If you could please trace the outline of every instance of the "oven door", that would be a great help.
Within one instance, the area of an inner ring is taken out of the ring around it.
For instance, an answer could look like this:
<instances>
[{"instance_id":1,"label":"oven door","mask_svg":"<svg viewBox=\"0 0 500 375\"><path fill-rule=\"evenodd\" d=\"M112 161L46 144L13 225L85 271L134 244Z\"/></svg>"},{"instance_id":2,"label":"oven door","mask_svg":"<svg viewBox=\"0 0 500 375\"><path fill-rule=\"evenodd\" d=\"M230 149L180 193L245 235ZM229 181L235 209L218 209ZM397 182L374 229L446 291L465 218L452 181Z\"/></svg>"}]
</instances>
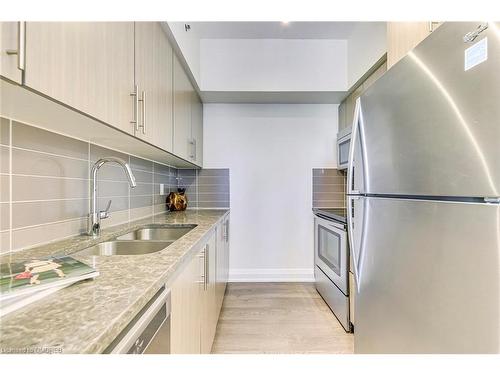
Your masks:
<instances>
[{"instance_id":1,"label":"oven door","mask_svg":"<svg viewBox=\"0 0 500 375\"><path fill-rule=\"evenodd\" d=\"M348 294L348 266L349 262L347 248L347 233L343 224L328 220L319 217L315 217L315 263L342 292L347 296Z\"/></svg>"}]
</instances>

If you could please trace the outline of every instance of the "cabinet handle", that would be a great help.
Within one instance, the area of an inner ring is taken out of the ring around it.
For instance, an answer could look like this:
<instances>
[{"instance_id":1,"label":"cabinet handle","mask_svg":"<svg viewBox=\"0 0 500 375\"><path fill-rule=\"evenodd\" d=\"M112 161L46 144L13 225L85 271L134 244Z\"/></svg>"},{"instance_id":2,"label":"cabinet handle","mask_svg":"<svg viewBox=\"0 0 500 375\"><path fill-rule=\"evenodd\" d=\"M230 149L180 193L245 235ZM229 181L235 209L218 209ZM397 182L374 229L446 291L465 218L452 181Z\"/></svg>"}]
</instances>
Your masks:
<instances>
[{"instance_id":1,"label":"cabinet handle","mask_svg":"<svg viewBox=\"0 0 500 375\"><path fill-rule=\"evenodd\" d=\"M146 95L145 91L142 91L141 95L141 99L138 100L141 102L142 108L142 125L140 125L143 134L146 134Z\"/></svg>"},{"instance_id":2,"label":"cabinet handle","mask_svg":"<svg viewBox=\"0 0 500 375\"><path fill-rule=\"evenodd\" d=\"M205 290L209 289L208 288L209 278L209 261L210 255L209 257L210 249L209 244L207 244L205 250L205 276L204 281L205 279Z\"/></svg>"},{"instance_id":3,"label":"cabinet handle","mask_svg":"<svg viewBox=\"0 0 500 375\"><path fill-rule=\"evenodd\" d=\"M188 147L190 147L190 152L189 157L192 161L193 160L195 159L195 155L193 151L193 146L195 143L194 139L192 138L188 138Z\"/></svg>"},{"instance_id":4,"label":"cabinet handle","mask_svg":"<svg viewBox=\"0 0 500 375\"><path fill-rule=\"evenodd\" d=\"M206 256L205 251L206 249L204 248L200 253L198 256L198 258L203 258L203 273L201 276L201 281L198 282L201 284L203 284L203 288L205 291L206 277L206 273L205 275L206 269Z\"/></svg>"},{"instance_id":5,"label":"cabinet handle","mask_svg":"<svg viewBox=\"0 0 500 375\"><path fill-rule=\"evenodd\" d=\"M196 139L193 139L193 150L194 158L192 159L197 160L197 154L196 141L197 143Z\"/></svg>"},{"instance_id":6,"label":"cabinet handle","mask_svg":"<svg viewBox=\"0 0 500 375\"><path fill-rule=\"evenodd\" d=\"M26 26L26 22L18 22L18 46L17 50L6 50L7 55L17 55L17 66L19 70L24 71L25 69L25 42Z\"/></svg>"},{"instance_id":7,"label":"cabinet handle","mask_svg":"<svg viewBox=\"0 0 500 375\"><path fill-rule=\"evenodd\" d=\"M134 91L129 95L133 97L134 97L134 118L131 122L133 125L134 123L134 130L137 131L139 130L138 116L139 110L139 105L138 88L138 84L134 85Z\"/></svg>"},{"instance_id":8,"label":"cabinet handle","mask_svg":"<svg viewBox=\"0 0 500 375\"><path fill-rule=\"evenodd\" d=\"M434 27L434 26L439 24L439 22L437 21L429 21L429 33L431 33L435 30Z\"/></svg>"}]
</instances>

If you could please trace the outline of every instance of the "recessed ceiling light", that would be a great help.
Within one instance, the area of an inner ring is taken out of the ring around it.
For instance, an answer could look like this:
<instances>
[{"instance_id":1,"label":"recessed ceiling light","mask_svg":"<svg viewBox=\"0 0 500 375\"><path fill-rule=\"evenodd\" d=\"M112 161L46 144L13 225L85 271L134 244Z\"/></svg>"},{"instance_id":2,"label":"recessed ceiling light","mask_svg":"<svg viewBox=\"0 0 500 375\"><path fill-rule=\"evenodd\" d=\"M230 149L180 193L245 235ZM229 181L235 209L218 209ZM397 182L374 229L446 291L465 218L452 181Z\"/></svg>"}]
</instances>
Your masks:
<instances>
[{"instance_id":1,"label":"recessed ceiling light","mask_svg":"<svg viewBox=\"0 0 500 375\"><path fill-rule=\"evenodd\" d=\"M281 21L281 24L284 26L286 26L291 22L287 21Z\"/></svg>"}]
</instances>

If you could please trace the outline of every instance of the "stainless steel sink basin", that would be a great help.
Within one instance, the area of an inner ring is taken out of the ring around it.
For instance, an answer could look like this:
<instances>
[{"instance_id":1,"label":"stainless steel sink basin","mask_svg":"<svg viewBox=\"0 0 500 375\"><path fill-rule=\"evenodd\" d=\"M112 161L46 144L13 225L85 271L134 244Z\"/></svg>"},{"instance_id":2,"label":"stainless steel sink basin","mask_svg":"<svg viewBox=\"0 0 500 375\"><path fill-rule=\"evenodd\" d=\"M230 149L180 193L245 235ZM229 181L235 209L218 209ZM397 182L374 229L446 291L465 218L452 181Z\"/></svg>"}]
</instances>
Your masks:
<instances>
[{"instance_id":1,"label":"stainless steel sink basin","mask_svg":"<svg viewBox=\"0 0 500 375\"><path fill-rule=\"evenodd\" d=\"M139 255L157 252L164 249L174 241L106 241L108 242L103 242L78 252L78 254L85 255L97 255L101 256L122 255Z\"/></svg>"},{"instance_id":2,"label":"stainless steel sink basin","mask_svg":"<svg viewBox=\"0 0 500 375\"><path fill-rule=\"evenodd\" d=\"M183 236L196 227L196 225L150 225L143 228L136 230L130 232L116 238L116 240L130 240L153 241L174 241L178 239Z\"/></svg>"}]
</instances>

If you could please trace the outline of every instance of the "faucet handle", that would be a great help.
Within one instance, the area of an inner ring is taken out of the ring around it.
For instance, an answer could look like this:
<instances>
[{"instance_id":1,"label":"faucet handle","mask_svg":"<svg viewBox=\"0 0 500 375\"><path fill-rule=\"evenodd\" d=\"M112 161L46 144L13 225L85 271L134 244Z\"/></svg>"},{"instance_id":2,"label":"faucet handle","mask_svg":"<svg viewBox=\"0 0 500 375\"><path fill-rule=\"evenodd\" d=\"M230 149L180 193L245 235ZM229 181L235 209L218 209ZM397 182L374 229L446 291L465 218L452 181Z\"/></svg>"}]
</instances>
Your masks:
<instances>
[{"instance_id":1,"label":"faucet handle","mask_svg":"<svg viewBox=\"0 0 500 375\"><path fill-rule=\"evenodd\" d=\"M109 200L107 205L106 209L99 212L99 215L100 219L104 219L109 217L109 212L112 201L113 200Z\"/></svg>"}]
</instances>

